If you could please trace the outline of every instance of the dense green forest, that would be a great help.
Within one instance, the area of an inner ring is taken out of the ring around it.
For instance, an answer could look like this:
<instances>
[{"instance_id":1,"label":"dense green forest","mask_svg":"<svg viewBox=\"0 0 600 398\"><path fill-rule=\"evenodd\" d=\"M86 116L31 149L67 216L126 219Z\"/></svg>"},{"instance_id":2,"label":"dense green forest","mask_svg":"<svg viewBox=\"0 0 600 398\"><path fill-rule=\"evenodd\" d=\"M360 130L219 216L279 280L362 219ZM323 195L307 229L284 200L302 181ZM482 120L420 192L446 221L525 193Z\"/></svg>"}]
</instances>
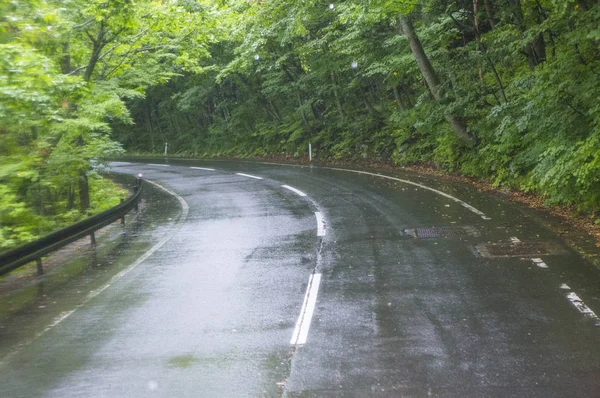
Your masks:
<instances>
[{"instance_id":1,"label":"dense green forest","mask_svg":"<svg viewBox=\"0 0 600 398\"><path fill-rule=\"evenodd\" d=\"M121 0L0 0L0 251L25 242L94 213L115 205L126 192L98 174L98 168L107 158L123 153L122 145L111 137L111 125L133 125L127 104L143 98L148 88L162 85L183 73L200 73L198 63L209 56L208 49L217 14L216 8L206 8L194 2L157 2Z\"/></svg>"},{"instance_id":2,"label":"dense green forest","mask_svg":"<svg viewBox=\"0 0 600 398\"><path fill-rule=\"evenodd\" d=\"M251 1L13 0L0 0L0 249L31 239L64 219L73 220L102 205L116 188L101 179L92 164L124 152L161 154L167 142L171 154L196 156L306 156L310 142L318 159L377 160L403 165L423 163L541 195L549 203L570 205L593 214L600 206L600 7L595 0L365 0L333 2L275 0Z\"/></svg>"},{"instance_id":3,"label":"dense green forest","mask_svg":"<svg viewBox=\"0 0 600 398\"><path fill-rule=\"evenodd\" d=\"M600 29L600 6L594 0L389 0L333 2L276 0L267 2L243 1L227 3L228 16L221 26L228 34L210 47L211 58L198 61L203 73L185 73L160 86L151 87L146 96L130 103L135 126L115 129L115 137L129 150L160 154L168 141L169 152L190 155L262 156L281 153L306 157L309 141L320 159L377 159L402 165L426 162L441 168L542 194L549 202L573 204L582 209L596 209L600 203Z\"/></svg>"}]
</instances>

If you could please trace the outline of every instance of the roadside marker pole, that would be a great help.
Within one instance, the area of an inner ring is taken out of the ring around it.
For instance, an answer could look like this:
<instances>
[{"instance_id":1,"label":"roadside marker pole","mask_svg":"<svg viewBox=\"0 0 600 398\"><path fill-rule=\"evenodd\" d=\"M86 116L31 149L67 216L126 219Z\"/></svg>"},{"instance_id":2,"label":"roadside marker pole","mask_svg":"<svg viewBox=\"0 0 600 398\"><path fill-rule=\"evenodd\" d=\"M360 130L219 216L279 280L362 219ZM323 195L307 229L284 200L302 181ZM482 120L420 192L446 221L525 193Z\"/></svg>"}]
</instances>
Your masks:
<instances>
[{"instance_id":1,"label":"roadside marker pole","mask_svg":"<svg viewBox=\"0 0 600 398\"><path fill-rule=\"evenodd\" d=\"M312 147L310 142L309 144L309 161L313 162L312 161Z\"/></svg>"}]
</instances>

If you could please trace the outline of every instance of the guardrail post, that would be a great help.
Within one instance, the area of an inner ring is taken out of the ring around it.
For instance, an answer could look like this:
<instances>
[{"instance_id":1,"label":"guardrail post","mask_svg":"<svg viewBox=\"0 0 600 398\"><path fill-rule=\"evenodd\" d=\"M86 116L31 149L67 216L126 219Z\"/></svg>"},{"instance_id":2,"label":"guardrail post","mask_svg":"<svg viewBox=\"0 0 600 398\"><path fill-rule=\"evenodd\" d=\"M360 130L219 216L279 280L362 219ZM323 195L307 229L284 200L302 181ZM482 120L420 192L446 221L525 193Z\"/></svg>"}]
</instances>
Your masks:
<instances>
[{"instance_id":1,"label":"guardrail post","mask_svg":"<svg viewBox=\"0 0 600 398\"><path fill-rule=\"evenodd\" d=\"M137 193L141 188L141 174L138 174L134 187L134 193ZM135 202L134 208L136 212L139 211L139 207L138 202L139 204L139 197Z\"/></svg>"},{"instance_id":2,"label":"guardrail post","mask_svg":"<svg viewBox=\"0 0 600 398\"><path fill-rule=\"evenodd\" d=\"M39 258L37 260L36 258L37 274L39 276L44 274L43 266L42 261L42 260L43 259Z\"/></svg>"},{"instance_id":3,"label":"guardrail post","mask_svg":"<svg viewBox=\"0 0 600 398\"><path fill-rule=\"evenodd\" d=\"M125 216L124 214L121 218L121 224L125 224ZM124 200L122 197L120 200L121 205L124 201Z\"/></svg>"}]
</instances>

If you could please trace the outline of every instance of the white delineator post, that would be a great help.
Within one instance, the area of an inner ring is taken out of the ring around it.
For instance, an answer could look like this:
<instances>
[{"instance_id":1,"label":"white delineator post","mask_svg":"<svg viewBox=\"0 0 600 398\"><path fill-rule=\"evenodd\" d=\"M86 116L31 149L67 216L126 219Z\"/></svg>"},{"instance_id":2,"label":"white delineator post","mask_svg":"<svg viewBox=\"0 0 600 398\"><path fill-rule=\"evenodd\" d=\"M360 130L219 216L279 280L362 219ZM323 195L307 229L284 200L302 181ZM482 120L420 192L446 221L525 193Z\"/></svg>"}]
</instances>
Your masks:
<instances>
[{"instance_id":1,"label":"white delineator post","mask_svg":"<svg viewBox=\"0 0 600 398\"><path fill-rule=\"evenodd\" d=\"M168 142L165 141L165 145L164 156L167 157L168 149Z\"/></svg>"},{"instance_id":2,"label":"white delineator post","mask_svg":"<svg viewBox=\"0 0 600 398\"><path fill-rule=\"evenodd\" d=\"M310 142L309 145L309 161L312 161L312 147Z\"/></svg>"}]
</instances>

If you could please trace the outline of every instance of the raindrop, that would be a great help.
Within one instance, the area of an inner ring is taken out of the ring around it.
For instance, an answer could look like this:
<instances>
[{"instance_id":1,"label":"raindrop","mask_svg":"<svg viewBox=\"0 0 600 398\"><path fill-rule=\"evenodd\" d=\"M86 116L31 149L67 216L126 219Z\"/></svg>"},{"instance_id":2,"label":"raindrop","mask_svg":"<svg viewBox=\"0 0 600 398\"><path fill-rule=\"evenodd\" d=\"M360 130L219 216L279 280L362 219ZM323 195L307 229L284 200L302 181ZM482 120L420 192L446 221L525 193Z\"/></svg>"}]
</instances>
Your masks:
<instances>
[{"instance_id":1,"label":"raindrop","mask_svg":"<svg viewBox=\"0 0 600 398\"><path fill-rule=\"evenodd\" d=\"M332 10L334 9L334 4L332 3L330 4L329 5L329 9Z\"/></svg>"},{"instance_id":2,"label":"raindrop","mask_svg":"<svg viewBox=\"0 0 600 398\"><path fill-rule=\"evenodd\" d=\"M353 69L357 69L358 65L356 61L352 61L351 66Z\"/></svg>"},{"instance_id":3,"label":"raindrop","mask_svg":"<svg viewBox=\"0 0 600 398\"><path fill-rule=\"evenodd\" d=\"M152 380L149 380L147 386L150 391L156 391L158 388L158 383L156 381Z\"/></svg>"}]
</instances>

